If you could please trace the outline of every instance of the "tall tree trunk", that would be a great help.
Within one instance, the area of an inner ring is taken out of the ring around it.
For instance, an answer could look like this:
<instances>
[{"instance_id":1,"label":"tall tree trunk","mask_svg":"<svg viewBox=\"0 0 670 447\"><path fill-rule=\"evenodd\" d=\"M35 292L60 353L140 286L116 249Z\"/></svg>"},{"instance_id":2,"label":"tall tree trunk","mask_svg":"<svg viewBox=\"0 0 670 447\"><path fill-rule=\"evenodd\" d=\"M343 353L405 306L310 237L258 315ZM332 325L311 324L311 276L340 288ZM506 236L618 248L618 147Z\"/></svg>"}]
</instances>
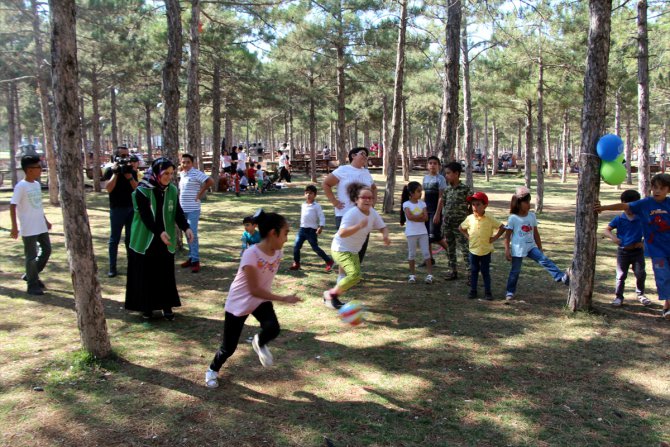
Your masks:
<instances>
[{"instance_id":1,"label":"tall tree trunk","mask_svg":"<svg viewBox=\"0 0 670 447\"><path fill-rule=\"evenodd\" d=\"M226 144L226 149L229 153L233 144L233 123L231 113L232 113L228 98L224 96L224 107L225 111L224 116L224 136ZM266 144L271 144L270 138L266 137ZM274 146L270 146L270 152L273 152Z\"/></svg>"},{"instance_id":2,"label":"tall tree trunk","mask_svg":"<svg viewBox=\"0 0 670 447\"><path fill-rule=\"evenodd\" d=\"M148 160L153 160L153 148L152 135L151 112L151 104L147 103L144 103L145 121L146 140L147 148L147 156Z\"/></svg>"},{"instance_id":3,"label":"tall tree trunk","mask_svg":"<svg viewBox=\"0 0 670 447\"><path fill-rule=\"evenodd\" d=\"M216 60L214 67L212 86L212 140L212 167L211 176L214 181L214 185L215 191L219 191L219 176L220 166L221 144L221 72L220 63Z\"/></svg>"},{"instance_id":4,"label":"tall tree trunk","mask_svg":"<svg viewBox=\"0 0 670 447\"><path fill-rule=\"evenodd\" d=\"M310 167L310 177L312 182L317 182L316 163L316 134L317 132L316 125L315 96L316 92L314 88L314 78L311 66L310 68L309 87L310 88L309 99L309 137Z\"/></svg>"},{"instance_id":5,"label":"tall tree trunk","mask_svg":"<svg viewBox=\"0 0 670 447\"><path fill-rule=\"evenodd\" d=\"M460 0L447 0L447 15L445 61L445 77L443 97L441 129L442 140L439 145L442 159L447 162L453 161L455 157L456 136L459 120L458 106L459 94L459 74L460 70L459 63L460 37L461 29L462 9ZM464 19L463 28L468 27Z\"/></svg>"},{"instance_id":6,"label":"tall tree trunk","mask_svg":"<svg viewBox=\"0 0 670 447\"><path fill-rule=\"evenodd\" d=\"M489 144L488 113L488 108L485 108L484 113L484 141L482 157L483 171L486 183L490 181L490 172L488 167L489 153Z\"/></svg>"},{"instance_id":7,"label":"tall tree trunk","mask_svg":"<svg viewBox=\"0 0 670 447\"><path fill-rule=\"evenodd\" d=\"M191 0L190 41L190 53L188 69L187 104L186 111L188 144L186 150L196 158L198 169L202 171L204 167L202 152L201 121L200 114L199 73L199 45L200 0Z\"/></svg>"},{"instance_id":8,"label":"tall tree trunk","mask_svg":"<svg viewBox=\"0 0 670 447\"><path fill-rule=\"evenodd\" d=\"M525 186L530 189L531 185L532 165L532 100L528 99L526 101L526 116L525 137L524 160L524 172Z\"/></svg>"},{"instance_id":9,"label":"tall tree trunk","mask_svg":"<svg viewBox=\"0 0 670 447\"><path fill-rule=\"evenodd\" d=\"M338 33L336 42L337 66L337 128L338 132L337 137L337 152L340 165L343 165L347 157L347 152L345 139L346 131L346 118L345 114L346 110L345 83L345 54L344 31L344 26L341 8L338 17Z\"/></svg>"},{"instance_id":10,"label":"tall tree trunk","mask_svg":"<svg viewBox=\"0 0 670 447\"><path fill-rule=\"evenodd\" d=\"M15 122L16 120L14 103L15 81L11 81L7 86L7 112L8 120L7 124L9 141L10 157L11 183L13 188L18 182L16 158L19 148L18 139L16 133L16 126Z\"/></svg>"},{"instance_id":11,"label":"tall tree trunk","mask_svg":"<svg viewBox=\"0 0 670 447\"><path fill-rule=\"evenodd\" d=\"M75 6L74 0L49 0L49 8L52 31L51 43L52 75L56 119L57 163L63 218L63 225L74 294L75 306L80 337L84 349L100 359L111 354L111 346L107 331L100 285L97 279L97 270L85 200L80 142L78 108L78 75L76 41Z\"/></svg>"},{"instance_id":12,"label":"tall tree trunk","mask_svg":"<svg viewBox=\"0 0 670 447\"><path fill-rule=\"evenodd\" d=\"M59 206L58 193L58 185L56 161L54 150L54 139L51 112L49 108L48 75L46 68L40 26L40 20L37 5L37 0L31 0L31 9L33 33L35 47L34 52L34 57L36 74L37 90L40 107L40 112L42 123L42 131L48 170L49 192L49 200L52 206Z\"/></svg>"},{"instance_id":13,"label":"tall tree trunk","mask_svg":"<svg viewBox=\"0 0 670 447\"><path fill-rule=\"evenodd\" d=\"M292 102L292 98L290 95L289 98L288 121L287 119L288 127L288 140L287 140L289 147L290 160L294 160L295 156L295 151L294 134L293 111Z\"/></svg>"},{"instance_id":14,"label":"tall tree trunk","mask_svg":"<svg viewBox=\"0 0 670 447\"><path fill-rule=\"evenodd\" d=\"M369 148L371 147L370 135L369 126L370 122L366 119L364 123L363 132L363 136L364 144L363 142L364 147Z\"/></svg>"},{"instance_id":15,"label":"tall tree trunk","mask_svg":"<svg viewBox=\"0 0 670 447\"><path fill-rule=\"evenodd\" d=\"M116 150L119 145L117 121L117 114L116 91L116 87L113 85L110 89L110 107L111 111L110 115L111 123L111 132L112 150Z\"/></svg>"},{"instance_id":16,"label":"tall tree trunk","mask_svg":"<svg viewBox=\"0 0 670 447\"><path fill-rule=\"evenodd\" d=\"M518 117L517 126L517 160L520 160L522 157L522 129L524 128L523 119L519 118Z\"/></svg>"},{"instance_id":17,"label":"tall tree trunk","mask_svg":"<svg viewBox=\"0 0 670 447\"><path fill-rule=\"evenodd\" d=\"M620 89L617 89L615 97L615 112L614 131L615 135L620 136L621 134L621 101L622 103Z\"/></svg>"},{"instance_id":18,"label":"tall tree trunk","mask_svg":"<svg viewBox=\"0 0 670 447\"><path fill-rule=\"evenodd\" d=\"M388 103L387 96L383 94L382 99L382 144L383 148L382 161L383 166L382 173L383 175L388 177L389 168L390 164L390 144L388 136Z\"/></svg>"},{"instance_id":19,"label":"tall tree trunk","mask_svg":"<svg viewBox=\"0 0 670 447\"><path fill-rule=\"evenodd\" d=\"M649 92L648 45L647 24L647 0L639 0L637 6L638 15L637 19L638 31L638 132L638 190L644 196L649 196L651 187L649 161L649 103L650 105Z\"/></svg>"},{"instance_id":20,"label":"tall tree trunk","mask_svg":"<svg viewBox=\"0 0 670 447\"><path fill-rule=\"evenodd\" d=\"M567 179L567 175L570 169L568 159L568 150L569 128L569 115L567 109L564 113L563 131L562 142L562 163L561 182L566 183Z\"/></svg>"},{"instance_id":21,"label":"tall tree trunk","mask_svg":"<svg viewBox=\"0 0 670 447\"><path fill-rule=\"evenodd\" d=\"M551 143L550 132L550 126L548 123L545 125L546 137L546 141L545 145L546 149L547 167L548 176L551 177L553 172L554 167L553 160Z\"/></svg>"},{"instance_id":22,"label":"tall tree trunk","mask_svg":"<svg viewBox=\"0 0 670 447\"><path fill-rule=\"evenodd\" d=\"M466 174L466 183L470 188L474 188L474 182L472 168L472 163L474 158L473 129L472 112L469 61L469 49L468 44L467 25L462 28L461 48L463 71L463 92L464 128L464 144L466 164L465 172Z\"/></svg>"},{"instance_id":23,"label":"tall tree trunk","mask_svg":"<svg viewBox=\"0 0 670 447\"><path fill-rule=\"evenodd\" d=\"M100 124L99 101L99 87L98 82L97 67L95 67L91 74L91 90L92 110L92 128L93 140L92 144L93 154L93 177L93 186L95 192L101 192L101 187L100 183L101 177L101 137Z\"/></svg>"},{"instance_id":24,"label":"tall tree trunk","mask_svg":"<svg viewBox=\"0 0 670 447\"><path fill-rule=\"evenodd\" d=\"M666 166L668 163L667 157L668 135L668 129L670 126L670 119L665 119L664 121L662 138L661 151L661 168L663 173L665 173Z\"/></svg>"},{"instance_id":25,"label":"tall tree trunk","mask_svg":"<svg viewBox=\"0 0 670 447\"><path fill-rule=\"evenodd\" d=\"M392 122L391 147L387 150L389 158L387 174L386 175L386 187L383 202L383 212L392 214L394 205L394 195L396 179L395 174L396 164L401 128L404 76L405 46L405 40L407 21L407 0L399 0L401 11L396 58L396 71L394 85L394 96Z\"/></svg>"},{"instance_id":26,"label":"tall tree trunk","mask_svg":"<svg viewBox=\"0 0 670 447\"><path fill-rule=\"evenodd\" d=\"M631 121L630 115L628 112L626 115L626 129L625 152L625 156L627 175L627 184L632 185L632 150L633 152L632 144Z\"/></svg>"},{"instance_id":27,"label":"tall tree trunk","mask_svg":"<svg viewBox=\"0 0 670 447\"><path fill-rule=\"evenodd\" d=\"M177 157L179 146L179 75L182 50L182 30L179 0L165 0L168 35L168 49L165 63L162 72L162 93L164 112L162 123L162 154L173 160Z\"/></svg>"},{"instance_id":28,"label":"tall tree trunk","mask_svg":"<svg viewBox=\"0 0 670 447\"><path fill-rule=\"evenodd\" d=\"M498 169L499 157L498 153L499 139L498 131L495 120L493 120L492 125L492 137L493 141L492 154L492 175L498 175Z\"/></svg>"},{"instance_id":29,"label":"tall tree trunk","mask_svg":"<svg viewBox=\"0 0 670 447\"><path fill-rule=\"evenodd\" d=\"M537 179L535 211L539 214L543 211L544 181L544 156L543 158L544 145L543 141L544 135L543 108L543 80L544 66L542 56L539 57L539 67L537 95L538 96L537 109L537 140L535 156L537 167Z\"/></svg>"},{"instance_id":30,"label":"tall tree trunk","mask_svg":"<svg viewBox=\"0 0 670 447\"><path fill-rule=\"evenodd\" d=\"M597 241L597 215L593 210L599 194L600 178L600 163L596 150L596 143L605 130L606 107L606 93L610 40L612 0L590 0L590 23L587 52L587 62L584 83L584 96L581 123L581 141L580 172L577 193L575 225L575 241L571 277L568 300L568 306L572 311L590 309L591 305L595 272Z\"/></svg>"},{"instance_id":31,"label":"tall tree trunk","mask_svg":"<svg viewBox=\"0 0 670 447\"><path fill-rule=\"evenodd\" d=\"M410 165L409 137L407 118L406 105L406 98L402 98L401 128L402 134L401 138L402 152L401 150L402 164L402 168L403 178L404 182L408 182L411 168Z\"/></svg>"}]
</instances>

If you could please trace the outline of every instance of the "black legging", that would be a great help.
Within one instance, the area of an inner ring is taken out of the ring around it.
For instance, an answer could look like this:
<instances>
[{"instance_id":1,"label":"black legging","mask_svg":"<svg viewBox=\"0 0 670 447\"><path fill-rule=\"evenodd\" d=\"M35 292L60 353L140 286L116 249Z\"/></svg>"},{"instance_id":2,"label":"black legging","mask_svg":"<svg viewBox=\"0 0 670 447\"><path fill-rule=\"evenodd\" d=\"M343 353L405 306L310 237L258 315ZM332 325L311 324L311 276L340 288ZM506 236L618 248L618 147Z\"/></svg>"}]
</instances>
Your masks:
<instances>
[{"instance_id":1,"label":"black legging","mask_svg":"<svg viewBox=\"0 0 670 447\"><path fill-rule=\"evenodd\" d=\"M286 182L291 183L291 175L289 171L286 167L281 167L279 173L279 181L285 180Z\"/></svg>"},{"instance_id":2,"label":"black legging","mask_svg":"<svg viewBox=\"0 0 670 447\"><path fill-rule=\"evenodd\" d=\"M210 367L214 371L219 371L222 366L229 357L233 355L237 347L245 321L249 315L241 316L236 316L228 312L225 312L224 326L222 343L215 355ZM280 331L280 327L271 301L266 301L259 305L251 314L259 321L261 328L259 335L259 345L263 346L277 337Z\"/></svg>"}]
</instances>

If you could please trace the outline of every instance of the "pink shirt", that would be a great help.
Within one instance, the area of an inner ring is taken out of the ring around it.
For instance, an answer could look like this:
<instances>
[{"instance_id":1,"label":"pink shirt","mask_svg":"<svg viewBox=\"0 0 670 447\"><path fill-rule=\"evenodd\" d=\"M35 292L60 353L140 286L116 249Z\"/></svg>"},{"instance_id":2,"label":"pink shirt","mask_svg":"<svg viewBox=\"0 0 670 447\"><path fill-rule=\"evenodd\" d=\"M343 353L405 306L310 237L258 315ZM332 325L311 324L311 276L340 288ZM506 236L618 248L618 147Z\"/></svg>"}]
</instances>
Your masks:
<instances>
[{"instance_id":1,"label":"pink shirt","mask_svg":"<svg viewBox=\"0 0 670 447\"><path fill-rule=\"evenodd\" d=\"M268 300L261 299L254 296L249 292L248 277L244 267L256 268L258 283L258 287L270 291L273 279L277 271L283 254L281 250L276 250L273 256L269 256L262 252L256 244L244 251L235 279L231 285L225 305L225 311L237 316L243 316L248 315L254 311L259 305Z\"/></svg>"}]
</instances>

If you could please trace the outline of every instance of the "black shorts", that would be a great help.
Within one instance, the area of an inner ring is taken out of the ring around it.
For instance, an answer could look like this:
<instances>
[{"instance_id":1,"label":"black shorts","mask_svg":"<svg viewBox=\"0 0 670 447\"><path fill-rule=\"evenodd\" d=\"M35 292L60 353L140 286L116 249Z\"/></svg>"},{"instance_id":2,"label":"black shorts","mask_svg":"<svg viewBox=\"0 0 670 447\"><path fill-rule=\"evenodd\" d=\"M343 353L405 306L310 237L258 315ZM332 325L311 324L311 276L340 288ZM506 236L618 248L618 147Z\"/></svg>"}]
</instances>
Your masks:
<instances>
[{"instance_id":1,"label":"black shorts","mask_svg":"<svg viewBox=\"0 0 670 447\"><path fill-rule=\"evenodd\" d=\"M433 224L433 219L436 213L434 212L428 212L428 221L426 222L426 226L428 231L429 237L429 241L432 243L436 243L443 239L441 231L442 222L441 221L437 224Z\"/></svg>"}]
</instances>

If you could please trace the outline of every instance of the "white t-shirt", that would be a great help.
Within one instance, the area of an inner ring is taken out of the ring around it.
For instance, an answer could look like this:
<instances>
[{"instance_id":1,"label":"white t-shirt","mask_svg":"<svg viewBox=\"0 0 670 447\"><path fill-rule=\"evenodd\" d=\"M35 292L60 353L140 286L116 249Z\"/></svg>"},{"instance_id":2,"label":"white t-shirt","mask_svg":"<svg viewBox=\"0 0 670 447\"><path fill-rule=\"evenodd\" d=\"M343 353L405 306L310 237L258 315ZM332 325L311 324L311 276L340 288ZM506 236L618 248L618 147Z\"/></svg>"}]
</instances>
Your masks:
<instances>
[{"instance_id":1,"label":"white t-shirt","mask_svg":"<svg viewBox=\"0 0 670 447\"><path fill-rule=\"evenodd\" d=\"M428 234L427 228L425 222L421 222L411 221L407 218L405 225L405 236L411 236ZM426 208L426 203L422 200L420 200L416 203L412 203L411 201L407 201L402 204L403 213L408 207L411 214L415 216L420 216Z\"/></svg>"},{"instance_id":2,"label":"white t-shirt","mask_svg":"<svg viewBox=\"0 0 670 447\"><path fill-rule=\"evenodd\" d=\"M229 155L221 155L220 159L222 164L223 168L226 168L231 166L231 156Z\"/></svg>"},{"instance_id":3,"label":"white t-shirt","mask_svg":"<svg viewBox=\"0 0 670 447\"><path fill-rule=\"evenodd\" d=\"M258 169L255 174L257 181L260 180L260 181L264 180L264 172L262 169Z\"/></svg>"},{"instance_id":4,"label":"white t-shirt","mask_svg":"<svg viewBox=\"0 0 670 447\"><path fill-rule=\"evenodd\" d=\"M246 153L241 151L241 152L238 153L238 167L240 164L243 165L246 163L247 159L247 155Z\"/></svg>"},{"instance_id":5,"label":"white t-shirt","mask_svg":"<svg viewBox=\"0 0 670 447\"><path fill-rule=\"evenodd\" d=\"M510 242L511 254L514 257L526 257L529 251L533 248L537 247L534 237L534 228L538 225L535 213L530 211L526 216L522 217L512 214L509 216L506 228L513 231Z\"/></svg>"},{"instance_id":6,"label":"white t-shirt","mask_svg":"<svg viewBox=\"0 0 670 447\"><path fill-rule=\"evenodd\" d=\"M260 299L250 294L248 285L247 274L244 267L255 268L257 273L258 287L270 291L274 277L278 269L282 256L282 251L277 249L272 257L267 255L257 245L253 245L244 251L235 279L231 285L225 305L225 311L237 316L250 315L259 305L268 300Z\"/></svg>"},{"instance_id":7,"label":"white t-shirt","mask_svg":"<svg viewBox=\"0 0 670 447\"><path fill-rule=\"evenodd\" d=\"M301 209L300 228L309 228L318 229L319 226L324 227L325 225L325 215L323 211L321 206L317 202L313 202L309 204L305 202L301 205Z\"/></svg>"},{"instance_id":8,"label":"white t-shirt","mask_svg":"<svg viewBox=\"0 0 670 447\"><path fill-rule=\"evenodd\" d=\"M364 168L356 168L350 165L343 165L334 170L332 173L339 181L336 187L337 189L337 199L346 205L343 209L335 208L335 216L344 216L344 214L356 205L351 201L347 192L347 186L352 183L356 182L370 187L375 183L368 169Z\"/></svg>"},{"instance_id":9,"label":"white t-shirt","mask_svg":"<svg viewBox=\"0 0 670 447\"><path fill-rule=\"evenodd\" d=\"M368 220L367 227L360 230L348 237L341 237L338 230L333 240L331 246L331 251L342 252L347 252L356 253L360 251L368 235L373 229L377 230L387 227L379 214L374 209L370 208L370 213L367 217L358 207L354 207L347 212L343 217L340 228L351 227L359 224L364 219Z\"/></svg>"},{"instance_id":10,"label":"white t-shirt","mask_svg":"<svg viewBox=\"0 0 670 447\"><path fill-rule=\"evenodd\" d=\"M279 168L286 167L287 163L287 156L284 154L282 154L279 159L278 162L278 166Z\"/></svg>"},{"instance_id":11,"label":"white t-shirt","mask_svg":"<svg viewBox=\"0 0 670 447\"><path fill-rule=\"evenodd\" d=\"M16 205L17 214L19 222L20 235L23 237L33 236L48 232L44 212L42 205L42 197L41 186L38 181L30 182L22 180L16 184L10 203Z\"/></svg>"}]
</instances>

